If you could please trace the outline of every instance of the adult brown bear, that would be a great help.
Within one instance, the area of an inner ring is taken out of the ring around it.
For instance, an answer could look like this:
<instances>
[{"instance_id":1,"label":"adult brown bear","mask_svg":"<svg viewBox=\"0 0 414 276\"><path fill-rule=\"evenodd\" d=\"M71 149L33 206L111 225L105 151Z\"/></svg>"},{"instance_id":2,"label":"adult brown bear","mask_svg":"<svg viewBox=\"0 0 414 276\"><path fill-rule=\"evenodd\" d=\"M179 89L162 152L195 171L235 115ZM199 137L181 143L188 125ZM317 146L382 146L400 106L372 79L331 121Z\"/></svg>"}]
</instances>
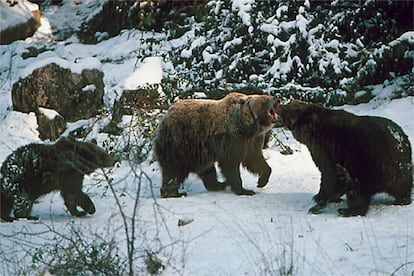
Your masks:
<instances>
[{"instance_id":1,"label":"adult brown bear","mask_svg":"<svg viewBox=\"0 0 414 276\"><path fill-rule=\"evenodd\" d=\"M109 167L114 165L114 158L94 143L88 142L82 142L71 139L61 138L57 143L48 145L32 143L19 148L6 158L1 168L1 172L2 176L0 180L1 196L1 218L6 221L14 221L10 214L14 208L14 218L38 219L30 214L33 204L36 199L52 191L59 190L70 213L75 216L83 216L88 213L92 215L95 211L95 207L89 196L82 192L82 183L84 174L89 174L98 168ZM84 211L79 211L76 206L80 206Z\"/></svg>"},{"instance_id":2,"label":"adult brown bear","mask_svg":"<svg viewBox=\"0 0 414 276\"><path fill-rule=\"evenodd\" d=\"M243 188L239 168L241 163L250 171L259 175L258 187L262 187L267 184L271 171L262 154L262 150L265 133L270 130L277 118L275 110L279 102L277 98L267 95L247 95L239 93L231 93L220 100L194 99L180 101L170 108L168 112L159 125L154 141L154 152L162 171L162 180L161 197L178 197L186 194L178 192L180 186L190 172L197 173L202 180L207 190L215 191L224 189L226 185L217 181L217 175L214 162L218 163L226 180L226 184L230 185L233 192L239 195L251 195L255 192Z\"/></svg>"},{"instance_id":3,"label":"adult brown bear","mask_svg":"<svg viewBox=\"0 0 414 276\"><path fill-rule=\"evenodd\" d=\"M406 205L411 203L411 193L413 182L413 175L411 155L411 147L407 136L399 126L390 120L385 118L368 116L359 116L340 110L330 110L316 104L312 104L299 101L294 101L286 105L279 105L277 112L286 127L290 129L297 140L307 146L315 163L321 172L320 192L314 197L316 204L309 211L313 213L318 213L326 206L327 202L336 201L346 192L348 208L338 209L339 215L346 216L365 215L369 207L371 196L377 193L386 192L395 198L395 204Z\"/></svg>"}]
</instances>

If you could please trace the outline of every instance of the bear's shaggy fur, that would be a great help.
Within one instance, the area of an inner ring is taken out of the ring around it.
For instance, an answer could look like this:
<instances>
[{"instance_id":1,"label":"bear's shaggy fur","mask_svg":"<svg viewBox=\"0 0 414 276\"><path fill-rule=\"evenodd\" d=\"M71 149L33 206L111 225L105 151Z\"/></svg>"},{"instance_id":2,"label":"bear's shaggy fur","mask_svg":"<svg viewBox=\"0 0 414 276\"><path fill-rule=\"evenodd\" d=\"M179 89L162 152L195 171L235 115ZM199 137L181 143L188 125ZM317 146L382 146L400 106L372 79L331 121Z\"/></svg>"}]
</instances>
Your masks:
<instances>
[{"instance_id":1,"label":"bear's shaggy fur","mask_svg":"<svg viewBox=\"0 0 414 276\"><path fill-rule=\"evenodd\" d=\"M250 171L259 175L258 187L262 187L267 184L271 171L262 154L262 150L265 134L273 125L276 120L275 109L279 102L277 98L267 95L247 95L239 93L231 93L220 100L196 99L183 100L172 106L159 125L154 142L154 152L162 171L162 180L161 197L178 197L186 194L178 192L180 186L190 172L197 173L202 180L207 190L215 191L224 189L226 185L217 181L217 174L214 162L218 163L226 180L226 184L231 186L233 192L239 195L251 195L255 192L243 188L239 170L240 163Z\"/></svg>"},{"instance_id":2,"label":"bear's shaggy fur","mask_svg":"<svg viewBox=\"0 0 414 276\"><path fill-rule=\"evenodd\" d=\"M70 213L75 216L83 216L88 213L92 215L95 211L95 207L89 196L82 192L82 183L84 174L89 174L98 168L109 167L114 165L114 158L94 143L90 142L81 142L73 139L61 138L57 143L48 145L32 143L19 148L6 158L1 168L1 172L2 176L0 180L1 196L1 218L6 221L14 221L10 214L14 208L14 219L21 218L38 219L30 214L34 201L41 196L56 190L60 191L66 206ZM78 211L77 206L79 206L85 211Z\"/></svg>"},{"instance_id":3,"label":"bear's shaggy fur","mask_svg":"<svg viewBox=\"0 0 414 276\"><path fill-rule=\"evenodd\" d=\"M297 140L307 146L315 163L321 172L320 192L314 197L316 204L309 211L313 213L318 213L330 202L337 200L346 192L348 208L338 210L339 214L343 216L366 215L369 207L371 196L377 193L386 192L395 198L395 204L404 205L411 203L411 193L413 182L413 175L411 155L411 147L407 136L399 126L390 120L385 118L368 116L359 116L340 110L329 110L319 105L296 101L286 105L279 105L277 111L286 127L290 129Z\"/></svg>"}]
</instances>

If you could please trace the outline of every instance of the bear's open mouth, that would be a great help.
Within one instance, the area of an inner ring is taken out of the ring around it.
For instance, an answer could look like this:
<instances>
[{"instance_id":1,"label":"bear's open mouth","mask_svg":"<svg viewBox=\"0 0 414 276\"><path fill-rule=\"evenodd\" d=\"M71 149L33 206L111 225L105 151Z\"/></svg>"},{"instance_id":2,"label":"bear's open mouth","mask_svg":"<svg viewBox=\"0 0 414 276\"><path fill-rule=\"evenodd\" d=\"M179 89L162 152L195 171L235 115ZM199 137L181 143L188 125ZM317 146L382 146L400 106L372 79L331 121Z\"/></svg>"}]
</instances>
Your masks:
<instances>
[{"instance_id":1,"label":"bear's open mouth","mask_svg":"<svg viewBox=\"0 0 414 276\"><path fill-rule=\"evenodd\" d=\"M271 121L276 121L277 119L276 120L277 116L276 113L273 108L270 108L268 112L268 116L273 120Z\"/></svg>"}]
</instances>

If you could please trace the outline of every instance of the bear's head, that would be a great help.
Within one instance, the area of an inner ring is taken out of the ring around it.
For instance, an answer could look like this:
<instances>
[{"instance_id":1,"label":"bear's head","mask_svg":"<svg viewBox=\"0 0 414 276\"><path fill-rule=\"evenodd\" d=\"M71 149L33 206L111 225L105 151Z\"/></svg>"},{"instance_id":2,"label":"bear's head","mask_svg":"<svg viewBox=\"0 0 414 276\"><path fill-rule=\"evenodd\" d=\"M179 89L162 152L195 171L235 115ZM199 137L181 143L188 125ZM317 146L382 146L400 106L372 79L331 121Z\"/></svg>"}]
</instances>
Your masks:
<instances>
[{"instance_id":1,"label":"bear's head","mask_svg":"<svg viewBox=\"0 0 414 276\"><path fill-rule=\"evenodd\" d=\"M308 103L298 100L293 100L288 104L284 105L280 104L276 109L277 114L280 116L282 125L286 127L291 130L296 130L294 129L305 127L309 127L315 124L319 120L319 116L320 112L325 108L317 104Z\"/></svg>"},{"instance_id":2,"label":"bear's head","mask_svg":"<svg viewBox=\"0 0 414 276\"><path fill-rule=\"evenodd\" d=\"M273 126L279 119L276 111L280 103L280 98L268 95L247 95L247 100L249 107L254 119L258 121L260 126L260 134L264 133L271 129Z\"/></svg>"},{"instance_id":3,"label":"bear's head","mask_svg":"<svg viewBox=\"0 0 414 276\"><path fill-rule=\"evenodd\" d=\"M57 150L61 152L62 158L66 158L65 162L78 171L84 174L90 174L98 168L112 167L114 165L115 161L114 157L101 148L97 146L96 141L86 142L77 141L71 138L61 138L56 144Z\"/></svg>"}]
</instances>

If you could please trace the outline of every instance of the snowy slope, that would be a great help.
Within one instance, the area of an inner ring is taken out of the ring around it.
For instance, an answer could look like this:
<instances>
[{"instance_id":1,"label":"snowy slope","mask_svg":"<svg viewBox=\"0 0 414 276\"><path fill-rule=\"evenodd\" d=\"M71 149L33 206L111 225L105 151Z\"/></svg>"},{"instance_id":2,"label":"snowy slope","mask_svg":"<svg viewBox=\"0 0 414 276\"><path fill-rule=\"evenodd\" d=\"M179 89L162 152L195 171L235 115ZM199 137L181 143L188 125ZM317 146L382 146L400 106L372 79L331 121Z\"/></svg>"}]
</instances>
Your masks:
<instances>
[{"instance_id":1,"label":"snowy slope","mask_svg":"<svg viewBox=\"0 0 414 276\"><path fill-rule=\"evenodd\" d=\"M138 165L124 161L111 172L114 187L123 211L131 218L135 200L139 196L136 225L136 275L146 274L143 258L149 252L155 252L164 265L163 275L285 275L291 272L296 275L408 275L414 272L414 204L407 206L391 206L392 199L383 194L374 198L366 217L337 217L336 210L345 203L332 204L320 215L311 215L306 212L312 204L312 197L319 189L320 174L314 164L306 147L295 141L289 131L273 129L278 138L295 150L293 155L282 155L274 140L270 140L271 147L263 152L273 170L268 186L261 189L255 187L256 177L242 169L243 186L257 191L255 196L236 196L231 191L207 192L198 178L192 174L184 183L188 198L159 199L161 178L158 164L148 161ZM31 142L39 141L35 116L11 111L11 87L13 83L47 60L52 60L75 71L81 66L99 68L105 72L105 104L109 107L124 88L131 88L146 82L156 83L169 65L160 62L159 58L137 60L137 53L149 47L142 40L143 36L162 38L163 34L152 34L126 30L121 35L94 45L82 45L74 41L46 46L48 50L35 57L24 59L20 56L31 46L42 47L30 40L16 42L8 46L0 46L0 164L15 148ZM59 194L53 193L41 198L32 213L41 217L39 221L29 221L22 219L12 223L0 223L0 275L13 275L17 269L23 269L29 274L34 274L43 269L43 264L32 257L33 252L40 252L56 241L56 234L69 235L71 227L81 230L85 239L93 243L96 234L107 240L114 238L120 247L120 256L127 256L123 217L100 170L85 179L84 191L90 195L98 210L94 215L82 218L70 217ZM414 146L414 97L391 100L380 95L397 83L375 86L374 91L378 96L371 103L342 107L354 113L388 117L398 123L408 135ZM167 43L156 46L159 53L170 50ZM148 74L148 80L141 74L146 67L154 70L155 74ZM189 223L183 226L178 225L179 220ZM99 137L94 131L88 138ZM98 141L106 138L100 134Z\"/></svg>"}]
</instances>

